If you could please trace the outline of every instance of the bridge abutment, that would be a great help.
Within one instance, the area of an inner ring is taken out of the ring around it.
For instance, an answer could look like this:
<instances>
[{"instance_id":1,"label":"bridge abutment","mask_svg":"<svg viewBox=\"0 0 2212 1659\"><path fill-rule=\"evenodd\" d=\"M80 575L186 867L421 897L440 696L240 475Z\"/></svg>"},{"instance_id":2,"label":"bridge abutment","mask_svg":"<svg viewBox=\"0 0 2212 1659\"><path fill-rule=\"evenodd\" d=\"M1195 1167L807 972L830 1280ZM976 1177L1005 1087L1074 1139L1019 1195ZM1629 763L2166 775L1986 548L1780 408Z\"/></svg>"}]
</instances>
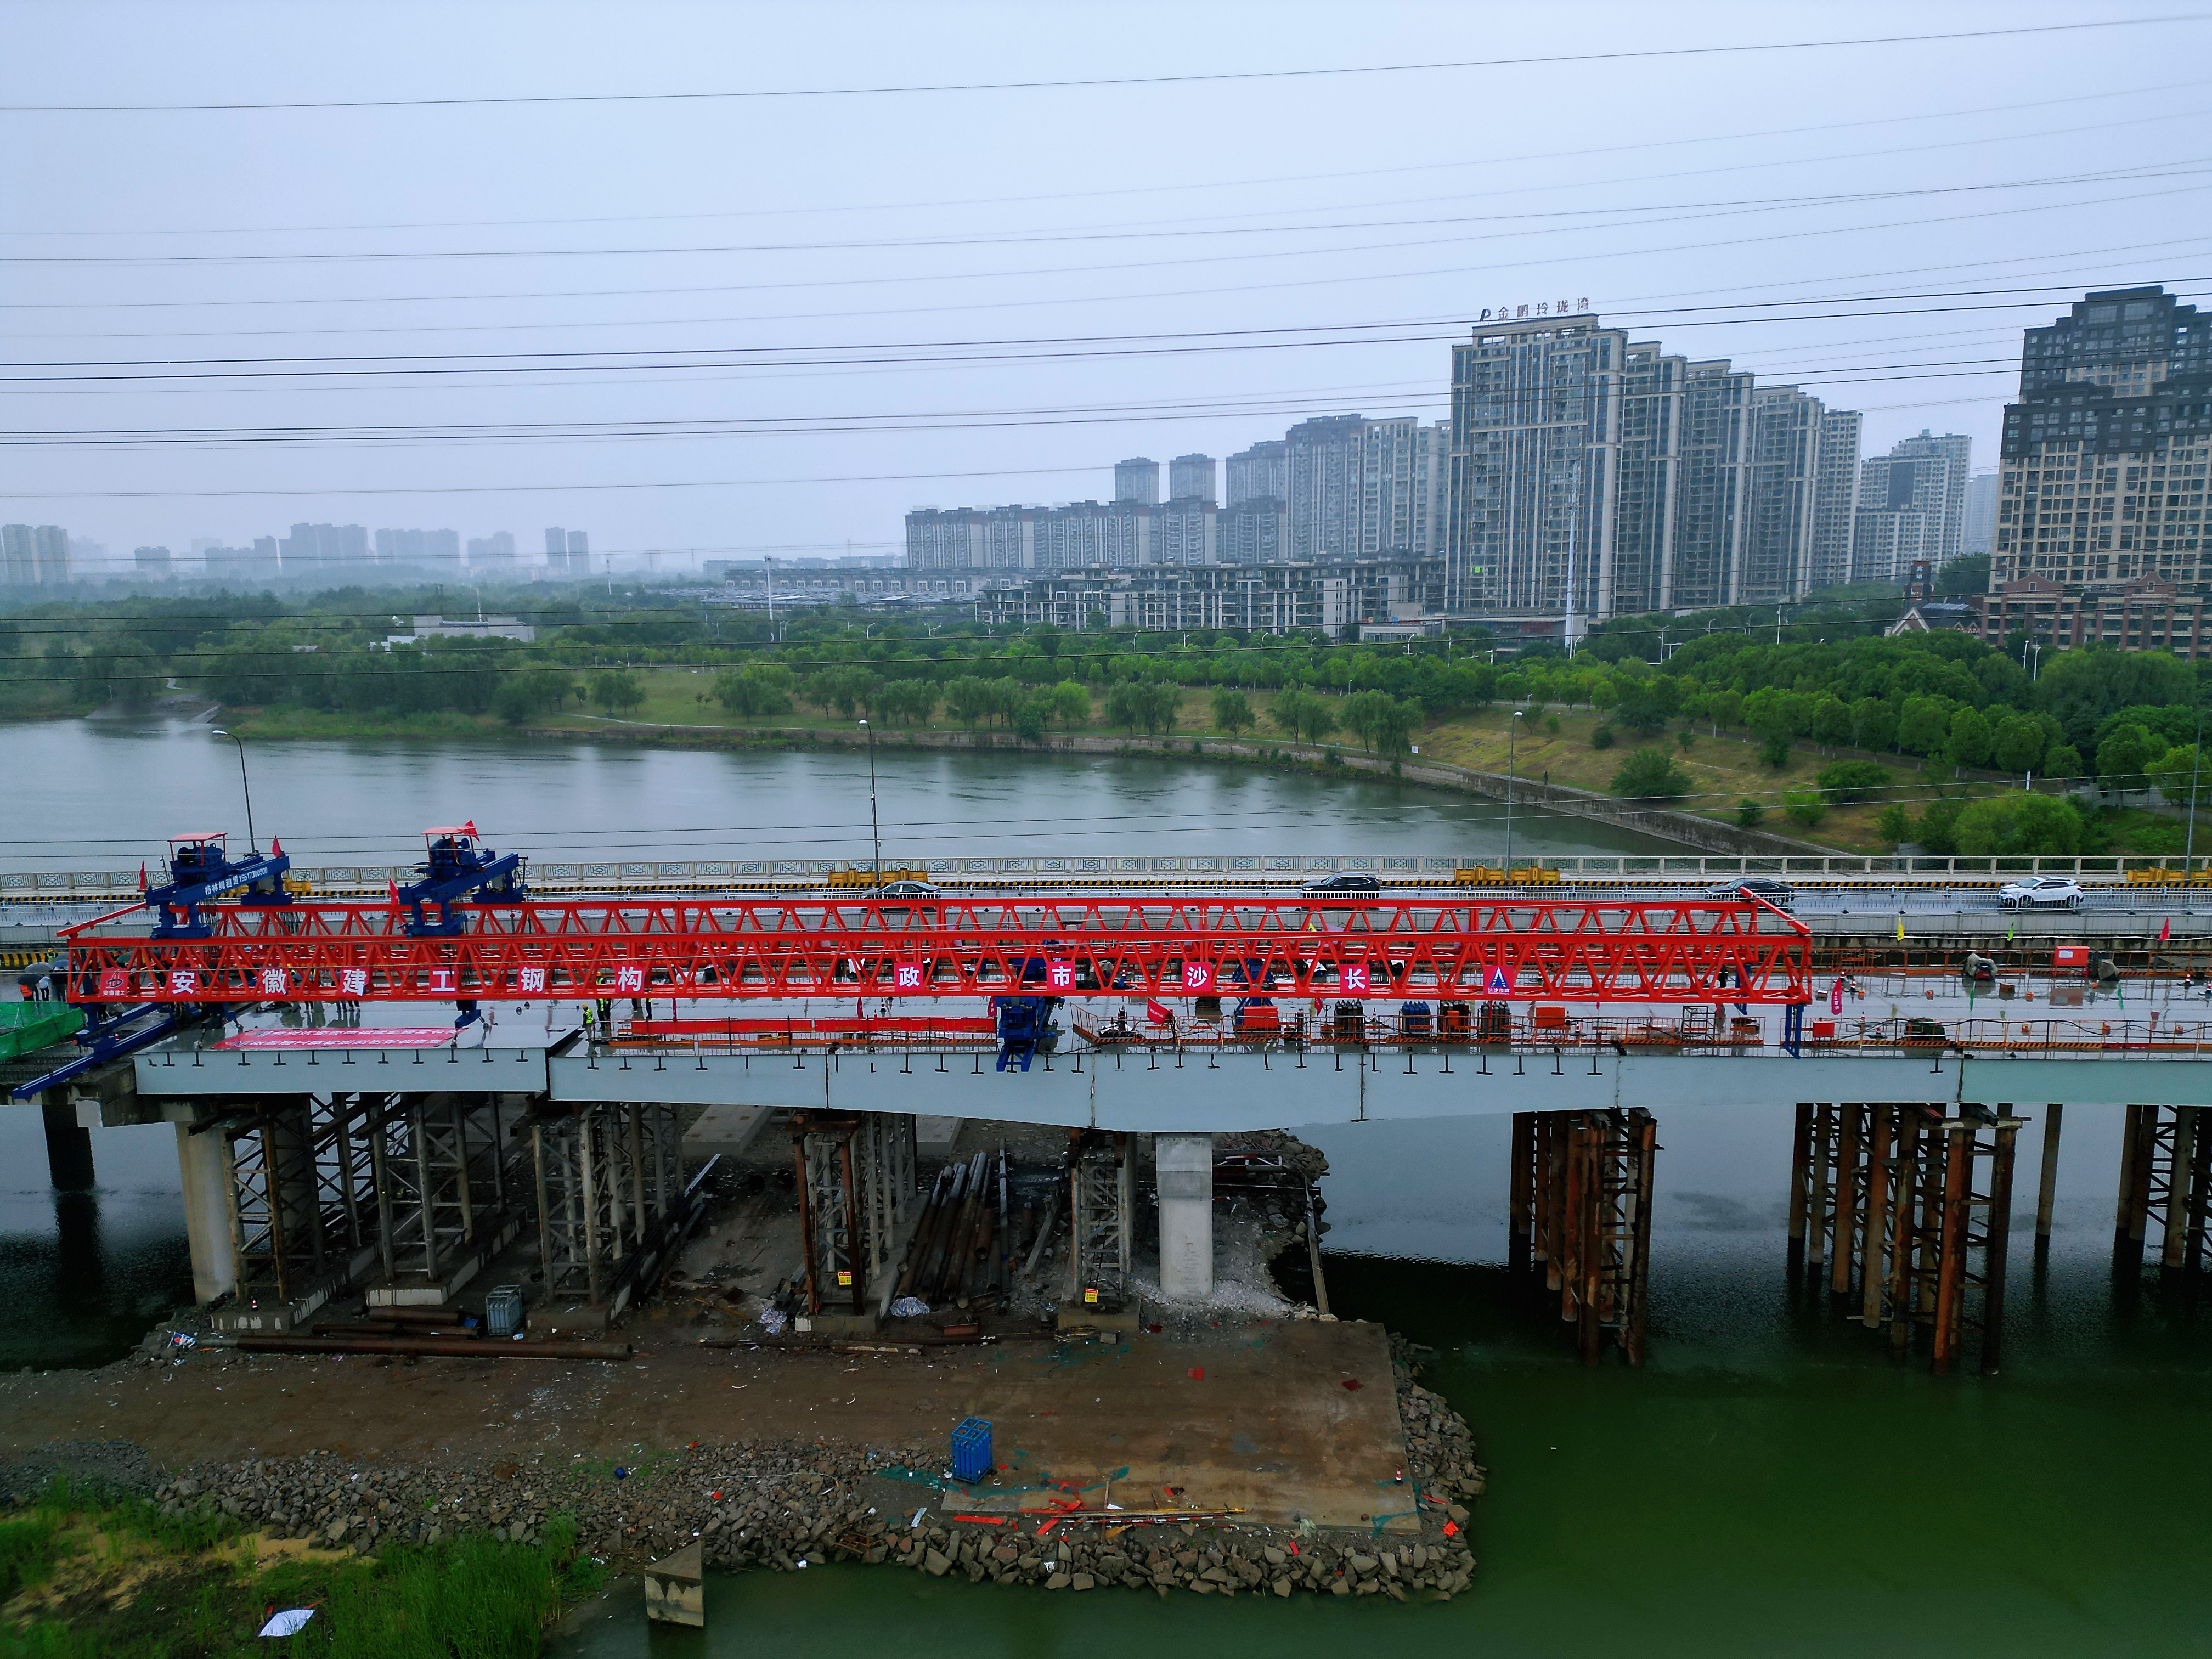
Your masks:
<instances>
[{"instance_id":1,"label":"bridge abutment","mask_svg":"<svg viewBox=\"0 0 2212 1659\"><path fill-rule=\"evenodd\" d=\"M1213 1136L1205 1133L1163 1133L1154 1136L1159 1218L1161 1290L1170 1300L1207 1298L1214 1290L1213 1198Z\"/></svg>"}]
</instances>

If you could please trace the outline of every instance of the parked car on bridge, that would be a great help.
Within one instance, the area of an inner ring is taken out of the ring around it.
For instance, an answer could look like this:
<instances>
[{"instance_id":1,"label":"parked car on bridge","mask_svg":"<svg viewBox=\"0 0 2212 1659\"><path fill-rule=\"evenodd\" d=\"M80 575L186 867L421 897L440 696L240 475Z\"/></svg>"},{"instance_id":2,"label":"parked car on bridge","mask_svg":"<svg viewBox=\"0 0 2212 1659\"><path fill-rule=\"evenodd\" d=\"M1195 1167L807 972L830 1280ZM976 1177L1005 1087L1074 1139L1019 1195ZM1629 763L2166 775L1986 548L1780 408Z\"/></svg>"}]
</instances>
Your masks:
<instances>
[{"instance_id":1,"label":"parked car on bridge","mask_svg":"<svg viewBox=\"0 0 2212 1659\"><path fill-rule=\"evenodd\" d=\"M1788 884L1775 878L1758 875L1750 875L1719 884L1706 890L1704 896L1709 899L1736 899L1747 893L1780 909L1794 909L1794 890Z\"/></svg>"},{"instance_id":2,"label":"parked car on bridge","mask_svg":"<svg viewBox=\"0 0 2212 1659\"><path fill-rule=\"evenodd\" d=\"M908 879L896 881L867 890L862 896L868 898L884 899L918 899L939 897L940 894L937 885L925 881Z\"/></svg>"},{"instance_id":3,"label":"parked car on bridge","mask_svg":"<svg viewBox=\"0 0 2212 1659\"><path fill-rule=\"evenodd\" d=\"M2083 902L2084 892L2078 881L2068 878L2051 877L2032 877L2010 881L1999 890L1999 903L2008 908L2063 908L2078 912Z\"/></svg>"},{"instance_id":4,"label":"parked car on bridge","mask_svg":"<svg viewBox=\"0 0 2212 1659\"><path fill-rule=\"evenodd\" d=\"M1300 891L1305 897L1379 895L1382 890L1380 879L1372 873L1341 872L1302 883Z\"/></svg>"}]
</instances>

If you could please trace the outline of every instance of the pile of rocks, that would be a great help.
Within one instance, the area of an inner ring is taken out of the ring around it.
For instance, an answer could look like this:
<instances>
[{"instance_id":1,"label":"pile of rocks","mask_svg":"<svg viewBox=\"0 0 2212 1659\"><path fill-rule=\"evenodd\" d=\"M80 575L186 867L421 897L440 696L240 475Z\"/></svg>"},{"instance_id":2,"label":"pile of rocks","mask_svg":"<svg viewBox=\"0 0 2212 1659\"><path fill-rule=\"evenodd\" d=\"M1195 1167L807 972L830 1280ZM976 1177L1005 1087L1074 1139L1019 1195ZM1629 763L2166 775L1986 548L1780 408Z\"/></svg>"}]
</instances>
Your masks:
<instances>
[{"instance_id":1,"label":"pile of rocks","mask_svg":"<svg viewBox=\"0 0 2212 1659\"><path fill-rule=\"evenodd\" d=\"M1467 1588L1475 1563L1467 1539L1468 1503L1483 1492L1486 1477L1465 1421L1413 1376L1416 1350L1399 1344L1393 1370L1409 1456L1402 1489L1418 1531L1396 1533L1253 1527L1198 1520L1152 1524L1064 1523L1040 1537L1034 1521L951 1522L934 1480L942 1447L859 1448L754 1440L641 1457L635 1465L538 1455L491 1463L397 1464L316 1454L194 1468L170 1476L152 1494L167 1514L218 1510L248 1527L328 1547L368 1550L474 1532L530 1544L542 1541L552 1516L574 1515L583 1549L633 1567L698 1540L711 1568L793 1570L832 1561L888 1562L932 1574L1077 1591L1112 1585L1212 1595L1316 1593L1443 1600Z\"/></svg>"},{"instance_id":2,"label":"pile of rocks","mask_svg":"<svg viewBox=\"0 0 2212 1659\"><path fill-rule=\"evenodd\" d=\"M1474 1560L1462 1541L1358 1538L1352 1540L1269 1529L1184 1524L1132 1528L1114 1537L1066 1536L1057 1540L979 1527L930 1527L897 1534L888 1559L941 1577L958 1570L973 1582L1024 1583L1079 1591L1116 1584L1166 1593L1179 1587L1202 1595L1269 1594L1286 1598L1297 1591L1443 1600L1468 1587Z\"/></svg>"}]
</instances>

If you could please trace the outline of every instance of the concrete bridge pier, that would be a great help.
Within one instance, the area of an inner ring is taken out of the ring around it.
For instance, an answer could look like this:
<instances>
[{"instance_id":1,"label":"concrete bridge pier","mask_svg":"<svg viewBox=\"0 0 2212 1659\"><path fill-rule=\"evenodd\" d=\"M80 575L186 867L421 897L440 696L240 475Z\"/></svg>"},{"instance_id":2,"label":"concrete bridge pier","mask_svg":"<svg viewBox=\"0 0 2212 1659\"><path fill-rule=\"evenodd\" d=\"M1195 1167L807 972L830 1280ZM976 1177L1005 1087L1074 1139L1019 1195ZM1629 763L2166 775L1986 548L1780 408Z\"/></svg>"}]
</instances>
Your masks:
<instances>
[{"instance_id":1,"label":"concrete bridge pier","mask_svg":"<svg viewBox=\"0 0 2212 1659\"><path fill-rule=\"evenodd\" d=\"M1160 1133L1154 1137L1159 1215L1162 1293L1170 1299L1205 1299L1214 1289L1212 1135L1203 1133Z\"/></svg>"},{"instance_id":2,"label":"concrete bridge pier","mask_svg":"<svg viewBox=\"0 0 2212 1659\"><path fill-rule=\"evenodd\" d=\"M203 1307L236 1290L238 1279L229 1221L230 1175L225 1145L218 1135L193 1133L191 1123L180 1121L174 1124L195 1302Z\"/></svg>"},{"instance_id":3,"label":"concrete bridge pier","mask_svg":"<svg viewBox=\"0 0 2212 1659\"><path fill-rule=\"evenodd\" d=\"M89 1129L81 1125L75 1105L66 1099L52 1097L62 1091L50 1091L41 1105L51 1183L55 1190L66 1193L91 1191L96 1182Z\"/></svg>"}]
</instances>

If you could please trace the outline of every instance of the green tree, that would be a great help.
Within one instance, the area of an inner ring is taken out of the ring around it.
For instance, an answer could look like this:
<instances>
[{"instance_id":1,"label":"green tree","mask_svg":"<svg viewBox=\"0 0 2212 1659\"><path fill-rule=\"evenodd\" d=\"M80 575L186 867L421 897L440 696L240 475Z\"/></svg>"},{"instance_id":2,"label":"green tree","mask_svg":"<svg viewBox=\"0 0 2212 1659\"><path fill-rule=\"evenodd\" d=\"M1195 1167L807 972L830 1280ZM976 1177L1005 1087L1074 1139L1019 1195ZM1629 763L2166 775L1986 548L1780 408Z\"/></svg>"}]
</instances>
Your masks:
<instances>
[{"instance_id":1,"label":"green tree","mask_svg":"<svg viewBox=\"0 0 2212 1659\"><path fill-rule=\"evenodd\" d=\"M1897 744L1905 752L1923 757L1936 754L1948 740L1953 708L1950 700L1938 696L1917 696L1905 699L1898 728Z\"/></svg>"},{"instance_id":2,"label":"green tree","mask_svg":"<svg viewBox=\"0 0 2212 1659\"><path fill-rule=\"evenodd\" d=\"M2201 808L2212 798L2212 769L2203 768L2196 744L2170 747L2157 761L2148 763L2144 770L2151 783L2168 802L2178 806Z\"/></svg>"},{"instance_id":3,"label":"green tree","mask_svg":"<svg viewBox=\"0 0 2212 1659\"><path fill-rule=\"evenodd\" d=\"M1860 698L1851 705L1852 742L1856 747L1877 751L1893 748L1896 742L1899 726L1898 709L1883 698L1869 696Z\"/></svg>"},{"instance_id":4,"label":"green tree","mask_svg":"<svg viewBox=\"0 0 2212 1659\"><path fill-rule=\"evenodd\" d=\"M1667 751L1656 748L1639 749L1629 756L1616 771L1609 786L1614 794L1631 799L1678 799L1691 793L1693 782Z\"/></svg>"},{"instance_id":5,"label":"green tree","mask_svg":"<svg viewBox=\"0 0 2212 1659\"><path fill-rule=\"evenodd\" d=\"M1610 725L1601 722L1593 727L1589 738L1590 746L1596 750L1602 750L1612 747L1615 740L1615 735Z\"/></svg>"},{"instance_id":6,"label":"green tree","mask_svg":"<svg viewBox=\"0 0 2212 1659\"><path fill-rule=\"evenodd\" d=\"M1851 743L1854 725L1849 706L1835 696L1820 696L1814 703L1812 718L1812 735L1816 742L1828 749Z\"/></svg>"},{"instance_id":7,"label":"green tree","mask_svg":"<svg viewBox=\"0 0 2212 1659\"><path fill-rule=\"evenodd\" d=\"M2083 821L2073 804L2052 796L2021 792L1983 798L1967 803L1958 814L1954 832L1958 853L1971 856L2076 855L2082 851Z\"/></svg>"},{"instance_id":8,"label":"green tree","mask_svg":"<svg viewBox=\"0 0 2212 1659\"><path fill-rule=\"evenodd\" d=\"M1179 688L1164 682L1126 681L1114 686L1107 696L1105 711L1109 722L1131 733L1158 734L1175 728L1180 708Z\"/></svg>"},{"instance_id":9,"label":"green tree","mask_svg":"<svg viewBox=\"0 0 2212 1659\"><path fill-rule=\"evenodd\" d=\"M1762 763L1775 770L1782 770L1789 765L1792 754L1792 745L1788 737L1777 735L1768 738L1762 744L1759 753Z\"/></svg>"},{"instance_id":10,"label":"green tree","mask_svg":"<svg viewBox=\"0 0 2212 1659\"><path fill-rule=\"evenodd\" d=\"M1042 744L1048 734L1054 706L1048 694L1037 693L1024 699L1015 711L1012 719L1012 728L1021 742Z\"/></svg>"},{"instance_id":11,"label":"green tree","mask_svg":"<svg viewBox=\"0 0 2212 1659\"><path fill-rule=\"evenodd\" d=\"M574 678L568 669L550 666L529 669L503 680L494 697L493 710L507 724L519 726L544 712L558 710L576 688Z\"/></svg>"},{"instance_id":12,"label":"green tree","mask_svg":"<svg viewBox=\"0 0 2212 1659\"><path fill-rule=\"evenodd\" d=\"M790 670L778 664L763 664L718 674L712 688L711 696L732 714L745 719L789 711L794 678Z\"/></svg>"},{"instance_id":13,"label":"green tree","mask_svg":"<svg viewBox=\"0 0 2212 1659\"><path fill-rule=\"evenodd\" d=\"M1394 697L1386 691L1372 690L1355 693L1341 701L1342 723L1357 736L1370 752L1378 754L1400 754L1405 752L1421 715L1419 704Z\"/></svg>"},{"instance_id":14,"label":"green tree","mask_svg":"<svg viewBox=\"0 0 2212 1659\"><path fill-rule=\"evenodd\" d=\"M636 676L626 671L604 671L593 676L591 682L591 700L612 715L636 708L645 701L645 692Z\"/></svg>"},{"instance_id":15,"label":"green tree","mask_svg":"<svg viewBox=\"0 0 2212 1659\"><path fill-rule=\"evenodd\" d=\"M1225 687L1215 690L1211 699L1213 721L1216 727L1234 736L1252 726L1256 718L1243 690Z\"/></svg>"},{"instance_id":16,"label":"green tree","mask_svg":"<svg viewBox=\"0 0 2212 1659\"><path fill-rule=\"evenodd\" d=\"M1876 818L1876 830L1880 839L1892 848L1911 838L1912 831L1911 814L1902 803L1893 801L1883 807Z\"/></svg>"},{"instance_id":17,"label":"green tree","mask_svg":"<svg viewBox=\"0 0 2212 1659\"><path fill-rule=\"evenodd\" d=\"M1302 741L1316 744L1323 741L1337 728L1337 705L1333 700L1294 687L1278 695L1269 712L1269 718L1281 731Z\"/></svg>"},{"instance_id":18,"label":"green tree","mask_svg":"<svg viewBox=\"0 0 2212 1659\"><path fill-rule=\"evenodd\" d=\"M1747 797L1740 799L1735 816L1738 826L1748 829L1758 827L1764 818L1765 809L1755 799Z\"/></svg>"},{"instance_id":19,"label":"green tree","mask_svg":"<svg viewBox=\"0 0 2212 1659\"><path fill-rule=\"evenodd\" d=\"M993 716L998 706L999 699L991 682L976 675L962 675L952 679L944 687L946 712L972 730Z\"/></svg>"},{"instance_id":20,"label":"green tree","mask_svg":"<svg viewBox=\"0 0 2212 1659\"><path fill-rule=\"evenodd\" d=\"M1970 708L1956 710L1953 715L1944 749L1944 757L1954 769L1954 775L1964 769L1983 765L1990 755L1993 736L1989 720L1978 710Z\"/></svg>"},{"instance_id":21,"label":"green tree","mask_svg":"<svg viewBox=\"0 0 2212 1659\"><path fill-rule=\"evenodd\" d=\"M1053 715L1066 731L1089 721L1092 712L1091 695L1084 685L1071 680L1063 680L1051 688L1048 695Z\"/></svg>"},{"instance_id":22,"label":"green tree","mask_svg":"<svg viewBox=\"0 0 2212 1659\"><path fill-rule=\"evenodd\" d=\"M928 680L914 678L892 680L884 688L879 704L884 716L908 726L927 723L938 703L938 687Z\"/></svg>"},{"instance_id":23,"label":"green tree","mask_svg":"<svg viewBox=\"0 0 2212 1659\"><path fill-rule=\"evenodd\" d=\"M1996 723L1991 757L1997 768L2007 772L2026 774L2041 764L2047 744L2047 735L2042 723L2031 715L2007 714Z\"/></svg>"},{"instance_id":24,"label":"green tree","mask_svg":"<svg viewBox=\"0 0 2212 1659\"><path fill-rule=\"evenodd\" d=\"M1837 762L1821 769L1815 779L1821 795L1828 803L1839 805L1867 801L1891 783L1891 772L1877 762L1858 760Z\"/></svg>"},{"instance_id":25,"label":"green tree","mask_svg":"<svg viewBox=\"0 0 2212 1659\"><path fill-rule=\"evenodd\" d=\"M2137 791L2149 787L2144 769L2166 753L2166 745L2142 725L2127 725L2118 727L2098 745L2095 765L2100 787L2117 791Z\"/></svg>"},{"instance_id":26,"label":"green tree","mask_svg":"<svg viewBox=\"0 0 2212 1659\"><path fill-rule=\"evenodd\" d=\"M2055 779L2075 779L2083 775L2084 763L2079 750L2069 744L2060 744L2048 750L2044 757L2044 769L2047 776Z\"/></svg>"},{"instance_id":27,"label":"green tree","mask_svg":"<svg viewBox=\"0 0 2212 1659\"><path fill-rule=\"evenodd\" d=\"M1817 790L1802 787L1789 791L1784 797L1784 809L1790 817L1802 826L1810 828L1819 823L1827 812L1827 805Z\"/></svg>"},{"instance_id":28,"label":"green tree","mask_svg":"<svg viewBox=\"0 0 2212 1659\"><path fill-rule=\"evenodd\" d=\"M1613 714L1614 723L1640 737L1654 737L1664 731L1669 718L1666 707L1659 698L1640 690L1621 700Z\"/></svg>"},{"instance_id":29,"label":"green tree","mask_svg":"<svg viewBox=\"0 0 2212 1659\"><path fill-rule=\"evenodd\" d=\"M1955 828L1961 809L1961 803L1956 800L1939 799L1929 803L1917 819L1913 836L1931 855L1949 856L1959 853Z\"/></svg>"},{"instance_id":30,"label":"green tree","mask_svg":"<svg viewBox=\"0 0 2212 1659\"><path fill-rule=\"evenodd\" d=\"M1741 692L1729 689L1721 689L1708 692L1705 697L1706 714L1715 736L1723 728L1732 728L1741 721L1746 701Z\"/></svg>"}]
</instances>

